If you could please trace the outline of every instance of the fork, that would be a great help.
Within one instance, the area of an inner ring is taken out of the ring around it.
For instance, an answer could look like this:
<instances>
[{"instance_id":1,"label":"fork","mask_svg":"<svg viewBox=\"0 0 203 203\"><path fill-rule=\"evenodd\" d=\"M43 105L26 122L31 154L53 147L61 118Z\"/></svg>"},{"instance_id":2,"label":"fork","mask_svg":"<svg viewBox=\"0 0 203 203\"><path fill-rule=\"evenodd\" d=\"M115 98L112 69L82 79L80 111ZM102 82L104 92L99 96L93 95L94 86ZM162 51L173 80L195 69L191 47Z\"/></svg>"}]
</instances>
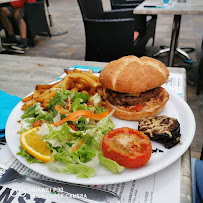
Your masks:
<instances>
[{"instance_id":1,"label":"fork","mask_svg":"<svg viewBox=\"0 0 203 203\"><path fill-rule=\"evenodd\" d=\"M59 191L59 193L66 195L74 194L78 194L78 192L81 194L86 194L86 198L75 195L74 198L88 203L100 203L104 202L111 203L120 203L120 198L116 193L99 189L88 188L80 185L71 184L63 182L52 182L45 180L41 180L27 176L22 175L18 173L15 169L11 168L8 168L3 165L0 164L0 184L4 184L9 183L16 181L24 181L39 185L50 189L57 188L63 188L63 191Z\"/></svg>"}]
</instances>

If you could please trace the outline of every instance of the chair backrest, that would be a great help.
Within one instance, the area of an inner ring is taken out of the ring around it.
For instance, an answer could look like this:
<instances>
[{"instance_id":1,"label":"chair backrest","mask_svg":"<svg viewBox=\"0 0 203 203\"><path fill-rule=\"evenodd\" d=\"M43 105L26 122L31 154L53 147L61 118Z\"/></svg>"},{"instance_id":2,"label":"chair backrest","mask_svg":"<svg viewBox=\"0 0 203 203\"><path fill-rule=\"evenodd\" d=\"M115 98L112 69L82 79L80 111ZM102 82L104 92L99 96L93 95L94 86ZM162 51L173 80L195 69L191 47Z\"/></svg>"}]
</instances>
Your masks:
<instances>
[{"instance_id":1,"label":"chair backrest","mask_svg":"<svg viewBox=\"0 0 203 203\"><path fill-rule=\"evenodd\" d=\"M113 3L114 4L125 4L126 2L126 0L110 0L111 4Z\"/></svg>"},{"instance_id":2,"label":"chair backrest","mask_svg":"<svg viewBox=\"0 0 203 203\"><path fill-rule=\"evenodd\" d=\"M32 39L37 35L43 32L45 32L49 34L49 36L51 36L46 17L45 11L44 4L43 0L42 1L32 2L33 3L26 2L25 5L25 19L27 26L28 32L28 36Z\"/></svg>"},{"instance_id":3,"label":"chair backrest","mask_svg":"<svg viewBox=\"0 0 203 203\"><path fill-rule=\"evenodd\" d=\"M136 18L138 22L135 22L135 19L130 10L121 10L104 12L101 0L77 0L83 17L84 26L85 30L86 44L86 53L85 60L92 61L103 61L108 62L119 58L125 55L130 55L132 54L140 56L144 54L144 49L149 38L154 37L146 31L146 16L137 16ZM133 40L134 35L134 31L139 31L140 34L135 43ZM139 30L135 30L135 24L138 29ZM149 28L153 31L153 26Z\"/></svg>"},{"instance_id":4,"label":"chair backrest","mask_svg":"<svg viewBox=\"0 0 203 203\"><path fill-rule=\"evenodd\" d=\"M139 2L128 2L125 0L110 0L111 4L111 6L112 10L119 9L133 9L139 5L141 3Z\"/></svg>"},{"instance_id":5,"label":"chair backrest","mask_svg":"<svg viewBox=\"0 0 203 203\"><path fill-rule=\"evenodd\" d=\"M101 0L77 0L80 7L81 12L84 20L84 18L93 19L98 18L102 15L103 11L103 6Z\"/></svg>"}]
</instances>

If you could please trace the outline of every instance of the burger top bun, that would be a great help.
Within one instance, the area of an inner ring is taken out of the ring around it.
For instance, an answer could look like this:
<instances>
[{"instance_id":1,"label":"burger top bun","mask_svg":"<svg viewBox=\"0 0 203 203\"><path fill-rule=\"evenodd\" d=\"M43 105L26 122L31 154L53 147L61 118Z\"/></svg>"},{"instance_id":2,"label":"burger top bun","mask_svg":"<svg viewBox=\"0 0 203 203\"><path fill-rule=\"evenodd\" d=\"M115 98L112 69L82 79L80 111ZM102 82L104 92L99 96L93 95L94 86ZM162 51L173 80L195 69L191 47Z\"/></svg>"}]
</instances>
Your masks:
<instances>
[{"instance_id":1,"label":"burger top bun","mask_svg":"<svg viewBox=\"0 0 203 203\"><path fill-rule=\"evenodd\" d=\"M106 88L122 93L137 93L144 92L151 89L161 86L167 79L169 75L169 71L163 63L155 59L148 57L143 57L139 58L135 56L131 55L130 56L126 56L119 59L111 62L107 65L103 69L100 74L100 81Z\"/></svg>"}]
</instances>

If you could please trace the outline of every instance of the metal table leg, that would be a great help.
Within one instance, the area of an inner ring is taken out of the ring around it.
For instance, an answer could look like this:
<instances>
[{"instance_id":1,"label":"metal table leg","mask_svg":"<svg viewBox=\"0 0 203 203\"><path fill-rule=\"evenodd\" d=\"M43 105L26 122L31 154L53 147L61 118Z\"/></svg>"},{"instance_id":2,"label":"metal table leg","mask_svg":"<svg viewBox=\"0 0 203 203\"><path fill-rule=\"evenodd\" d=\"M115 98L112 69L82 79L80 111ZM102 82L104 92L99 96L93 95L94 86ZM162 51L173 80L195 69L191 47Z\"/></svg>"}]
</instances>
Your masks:
<instances>
[{"instance_id":1,"label":"metal table leg","mask_svg":"<svg viewBox=\"0 0 203 203\"><path fill-rule=\"evenodd\" d=\"M181 55L185 57L188 61L191 61L191 59L189 55L184 50L184 49L188 49L189 51L190 52L195 50L192 48L179 48L177 47L178 43L179 34L181 21L181 15L174 15L174 17L172 29L171 39L170 48L165 46L161 46L161 50L153 55L153 57L157 57L159 55L164 53L168 53L169 51L169 55L168 66L170 67L174 65L174 58L175 52L176 52Z\"/></svg>"},{"instance_id":2,"label":"metal table leg","mask_svg":"<svg viewBox=\"0 0 203 203\"><path fill-rule=\"evenodd\" d=\"M68 33L68 29L64 26L58 23L54 23L52 19L52 16L50 11L50 7L49 0L45 0L46 5L47 9L48 16L49 20L49 25L50 25L49 29L50 29L51 36L56 36L63 35ZM48 34L44 33L41 35L48 36L46 35Z\"/></svg>"},{"instance_id":3,"label":"metal table leg","mask_svg":"<svg viewBox=\"0 0 203 203\"><path fill-rule=\"evenodd\" d=\"M171 38L170 51L168 63L169 68L170 67L172 67L174 63L174 55L177 47L179 35L180 27L181 19L181 15L174 15L174 17L172 29L172 34Z\"/></svg>"}]
</instances>

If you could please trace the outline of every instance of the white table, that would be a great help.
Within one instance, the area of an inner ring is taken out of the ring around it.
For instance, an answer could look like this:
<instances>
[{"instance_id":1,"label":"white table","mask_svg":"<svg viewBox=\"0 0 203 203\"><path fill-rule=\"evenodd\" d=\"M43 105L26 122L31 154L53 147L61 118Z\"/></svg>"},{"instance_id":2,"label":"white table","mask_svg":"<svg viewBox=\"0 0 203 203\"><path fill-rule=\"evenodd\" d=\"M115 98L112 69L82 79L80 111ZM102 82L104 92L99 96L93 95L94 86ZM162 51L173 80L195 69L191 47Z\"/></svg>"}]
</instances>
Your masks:
<instances>
[{"instance_id":1,"label":"white table","mask_svg":"<svg viewBox=\"0 0 203 203\"><path fill-rule=\"evenodd\" d=\"M162 0L152 0L154 1L149 0L145 0L144 2L134 9L133 13L136 14L142 14L146 15L148 14L153 15L151 14L160 15L158 14L167 15L174 15L174 18L172 27L172 31L170 47L169 51L170 51L168 63L168 67L172 67L174 62L174 56L175 52L177 49L179 34L181 21L181 16L184 15L203 15L203 1L201 0L187 0L187 2L183 2L179 3L178 0L170 0L170 1L169 5L165 5L161 4ZM147 6L152 6L152 5L156 7L144 7ZM179 49L177 50L181 52L182 50Z\"/></svg>"},{"instance_id":2,"label":"white table","mask_svg":"<svg viewBox=\"0 0 203 203\"><path fill-rule=\"evenodd\" d=\"M36 84L45 84L54 81L63 73L63 69L70 67L73 65L82 65L98 67L103 67L107 64L97 62L77 61L71 60L57 59L34 57L17 56L5 55L0 55L0 89L12 95L16 95L22 98L33 90ZM181 182L179 186L180 188L180 203L191 203L191 188L190 165L190 161L189 150L187 150L185 154L177 161L181 169ZM184 79L183 88L184 91L182 96L186 100L187 96L186 92L186 73L185 69L181 68L169 68L169 72L175 74L182 74ZM170 186L167 185L168 180L166 176L162 174L165 171L163 170L157 173L157 178L159 175L159 179L166 188L169 187L167 190L166 199L168 194L170 195ZM164 178L166 182L162 182ZM173 163L171 166L173 170ZM163 191L157 191L160 193Z\"/></svg>"}]
</instances>

